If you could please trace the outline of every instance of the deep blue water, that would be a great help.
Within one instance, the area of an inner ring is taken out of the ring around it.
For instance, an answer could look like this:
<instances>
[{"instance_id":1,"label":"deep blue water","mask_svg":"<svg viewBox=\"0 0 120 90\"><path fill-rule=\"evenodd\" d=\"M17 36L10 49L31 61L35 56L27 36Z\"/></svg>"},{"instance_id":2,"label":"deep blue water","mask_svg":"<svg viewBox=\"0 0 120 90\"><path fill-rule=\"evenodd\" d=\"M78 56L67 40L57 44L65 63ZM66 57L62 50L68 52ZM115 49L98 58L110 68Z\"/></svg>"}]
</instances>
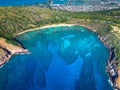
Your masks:
<instances>
[{"instance_id":1,"label":"deep blue water","mask_svg":"<svg viewBox=\"0 0 120 90\"><path fill-rule=\"evenodd\" d=\"M23 5L27 5L31 4L42 3L40 4L45 3L48 1L51 1L49 0L0 0L0 6L10 6ZM53 3L56 4L63 4L67 2L67 0L53 0Z\"/></svg>"},{"instance_id":2,"label":"deep blue water","mask_svg":"<svg viewBox=\"0 0 120 90\"><path fill-rule=\"evenodd\" d=\"M43 4L41 3L46 3L48 1L52 1L53 4L64 4L68 2L70 0L0 0L0 6L10 6L23 5L35 4L39 3ZM75 4L84 4L84 1L74 0L70 3Z\"/></svg>"},{"instance_id":3,"label":"deep blue water","mask_svg":"<svg viewBox=\"0 0 120 90\"><path fill-rule=\"evenodd\" d=\"M78 26L64 27L60 26L62 27L55 27L43 29L26 33L16 37L16 39L20 41L31 53L32 54L27 54L17 55L13 56L1 69L0 67L0 90L113 90L108 81L108 76L105 69L106 64L108 56L109 56L109 51L102 43L99 39L98 39L96 34L90 31L85 28Z\"/></svg>"},{"instance_id":4,"label":"deep blue water","mask_svg":"<svg viewBox=\"0 0 120 90\"><path fill-rule=\"evenodd\" d=\"M42 3L46 3L47 1L52 1L54 4L65 4L65 3L68 3L70 1L70 3L72 3L72 4L85 4L85 2L87 2L86 0L71 0L71 1L70 0L0 0L0 6L17 6L17 5L29 5L29 4L37 4L37 3L41 3L42 4ZM101 0L101 1L110 1L110 0ZM120 0L114 0L120 2ZM99 2L100 0L98 0ZM93 2L93 1L90 1ZM89 0L88 1L89 1ZM97 0L96 0L97 1ZM112 1L112 0L111 1Z\"/></svg>"},{"instance_id":5,"label":"deep blue water","mask_svg":"<svg viewBox=\"0 0 120 90\"><path fill-rule=\"evenodd\" d=\"M26 5L40 3L44 3L48 0L0 0L0 6L11 6L22 5Z\"/></svg>"}]
</instances>

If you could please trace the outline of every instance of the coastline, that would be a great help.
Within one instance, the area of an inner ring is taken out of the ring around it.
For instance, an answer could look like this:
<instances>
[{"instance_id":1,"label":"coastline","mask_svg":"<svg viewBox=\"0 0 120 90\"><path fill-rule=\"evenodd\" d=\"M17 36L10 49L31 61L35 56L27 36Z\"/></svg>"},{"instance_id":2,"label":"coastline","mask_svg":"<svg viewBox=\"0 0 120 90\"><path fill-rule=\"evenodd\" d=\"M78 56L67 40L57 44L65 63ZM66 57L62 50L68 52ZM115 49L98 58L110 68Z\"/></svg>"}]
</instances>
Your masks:
<instances>
[{"instance_id":1,"label":"coastline","mask_svg":"<svg viewBox=\"0 0 120 90\"><path fill-rule=\"evenodd\" d=\"M109 80L108 80L112 87L116 90L120 90L120 87L118 83L120 82L115 79L119 79L120 78L118 72L119 70L120 72L120 68L118 68L116 58L114 56L114 50L112 46L113 45L111 45L107 42L105 37L100 35L97 31L88 26L88 27L84 25L82 25L82 26L95 33L96 33L99 39L104 45L105 47L109 49L109 56L106 63L106 72L107 72L109 76Z\"/></svg>"},{"instance_id":2,"label":"coastline","mask_svg":"<svg viewBox=\"0 0 120 90\"><path fill-rule=\"evenodd\" d=\"M96 33L99 39L104 45L105 47L109 49L109 56L106 63L106 72L108 73L109 77L109 82L114 89L116 90L120 90L120 87L118 83L120 81L115 80L118 78L119 79L120 78L118 72L119 70L120 72L120 68L118 68L116 58L112 56L114 56L114 51L112 45L111 45L107 42L105 37L100 35L97 31L88 26L83 25L79 25L82 26L95 33Z\"/></svg>"},{"instance_id":3,"label":"coastline","mask_svg":"<svg viewBox=\"0 0 120 90\"><path fill-rule=\"evenodd\" d=\"M115 54L114 53L112 46L110 45L109 44L106 40L105 37L101 36L98 34L98 37L102 42L109 50L109 54L108 61L105 63L107 63L106 68L106 70L109 76L109 81L111 85L114 89L119 90L120 89L118 85L117 86L116 78L118 77L118 73L117 69L116 65L117 67L117 63L114 58L115 57L111 57Z\"/></svg>"},{"instance_id":4,"label":"coastline","mask_svg":"<svg viewBox=\"0 0 120 90\"><path fill-rule=\"evenodd\" d=\"M108 74L110 79L111 84L112 82L113 88L114 88L119 90L119 86L117 86L115 79L113 81L113 78L115 74L112 73L117 73L117 71L116 67L113 66L113 62L111 61L113 61L112 57L113 51L112 46L108 45L110 44L105 40L105 38L98 33L97 32L97 31L93 29L89 26L76 24L50 24L52 25L47 25L36 28L26 30L22 32L16 34L12 37L15 37L19 35L23 34L27 32L34 31L47 28L59 26L81 26L87 28L89 29L87 30L89 30L96 33L98 36L98 37L105 46L109 49L110 53L108 59L109 60L105 63L107 63L106 68ZM28 53L28 50L24 49L23 49L19 51L16 50L14 53L9 54L11 55L7 54L10 55L5 59L4 63L1 64L0 62L0 67L2 65L10 59L13 55L21 53ZM112 69L110 68L113 67Z\"/></svg>"},{"instance_id":5,"label":"coastline","mask_svg":"<svg viewBox=\"0 0 120 90\"><path fill-rule=\"evenodd\" d=\"M27 53L25 54L29 53L28 50L27 50L22 47L13 45L6 42L6 39L2 38L0 38L0 43L1 41L0 46L0 50L1 48L4 52L5 53L7 54L1 56L0 61L0 66L4 65L4 62L5 64L8 60L9 62L9 60L13 55L23 53Z\"/></svg>"},{"instance_id":6,"label":"coastline","mask_svg":"<svg viewBox=\"0 0 120 90\"><path fill-rule=\"evenodd\" d=\"M47 28L59 26L75 26L75 24L52 24L50 25L51 24L43 26L37 28L29 29L21 32L14 35L12 36L15 37L22 34L32 31L34 31Z\"/></svg>"}]
</instances>

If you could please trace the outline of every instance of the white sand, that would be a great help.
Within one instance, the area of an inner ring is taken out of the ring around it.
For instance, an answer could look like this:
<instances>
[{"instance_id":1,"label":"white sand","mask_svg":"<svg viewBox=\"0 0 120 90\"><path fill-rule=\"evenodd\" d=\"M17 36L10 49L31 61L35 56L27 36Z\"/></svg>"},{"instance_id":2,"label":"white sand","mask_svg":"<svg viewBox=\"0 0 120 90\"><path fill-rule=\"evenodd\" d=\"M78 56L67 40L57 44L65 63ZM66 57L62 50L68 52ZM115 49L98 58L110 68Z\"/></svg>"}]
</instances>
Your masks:
<instances>
[{"instance_id":1,"label":"white sand","mask_svg":"<svg viewBox=\"0 0 120 90\"><path fill-rule=\"evenodd\" d=\"M46 28L54 27L61 26L74 26L74 24L51 24L53 25L48 25L36 28L32 29L29 29L19 33L14 35L13 37L14 37L21 34L32 31L38 30Z\"/></svg>"}]
</instances>

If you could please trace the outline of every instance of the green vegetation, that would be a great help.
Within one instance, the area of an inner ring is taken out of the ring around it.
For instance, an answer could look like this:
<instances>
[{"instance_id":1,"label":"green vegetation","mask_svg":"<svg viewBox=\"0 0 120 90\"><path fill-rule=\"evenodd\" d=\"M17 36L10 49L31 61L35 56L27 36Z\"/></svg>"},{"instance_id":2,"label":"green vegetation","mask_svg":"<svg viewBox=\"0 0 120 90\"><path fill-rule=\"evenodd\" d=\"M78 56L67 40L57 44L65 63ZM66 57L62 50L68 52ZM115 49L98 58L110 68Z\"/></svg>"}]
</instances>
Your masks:
<instances>
[{"instance_id":1,"label":"green vegetation","mask_svg":"<svg viewBox=\"0 0 120 90\"><path fill-rule=\"evenodd\" d=\"M120 38L118 37L113 33L112 32L112 27L110 26L115 26L120 27L120 9L110 10L106 11L88 12L71 12L59 10L48 8L42 8L38 6L14 6L16 7L11 6L9 7L0 7L0 37L3 37L7 39L7 41L5 42L11 43L17 45L14 40L12 36L20 32L25 30L42 26L50 24L68 23L72 24L83 25L90 27L95 30L97 30L98 33L106 38L109 43L114 47L115 55L120 64Z\"/></svg>"},{"instance_id":2,"label":"green vegetation","mask_svg":"<svg viewBox=\"0 0 120 90\"><path fill-rule=\"evenodd\" d=\"M20 44L13 39L6 39L6 42L9 44L14 44L12 45L18 46Z\"/></svg>"},{"instance_id":3,"label":"green vegetation","mask_svg":"<svg viewBox=\"0 0 120 90\"><path fill-rule=\"evenodd\" d=\"M98 12L85 12L87 13L83 12L80 13L78 12L72 15L74 17L72 18L84 19L88 19L97 20L101 20L105 21L109 24L115 24L113 23L118 24L120 24L120 7L119 9L113 10L97 11Z\"/></svg>"}]
</instances>

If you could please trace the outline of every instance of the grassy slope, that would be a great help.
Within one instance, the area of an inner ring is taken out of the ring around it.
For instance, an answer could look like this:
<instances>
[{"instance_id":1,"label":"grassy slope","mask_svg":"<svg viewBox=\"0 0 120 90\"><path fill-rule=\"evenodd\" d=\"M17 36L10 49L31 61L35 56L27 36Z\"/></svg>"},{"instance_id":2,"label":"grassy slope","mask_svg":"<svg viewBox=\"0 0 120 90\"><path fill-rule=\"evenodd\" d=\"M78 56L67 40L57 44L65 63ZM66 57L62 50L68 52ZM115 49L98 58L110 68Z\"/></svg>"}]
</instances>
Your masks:
<instances>
[{"instance_id":1,"label":"grassy slope","mask_svg":"<svg viewBox=\"0 0 120 90\"><path fill-rule=\"evenodd\" d=\"M10 42L15 43L12 36L17 33L25 30L28 29L42 26L43 25L49 24L64 23L69 23L84 24L92 27L97 30L100 34L106 37L109 43L110 42L113 46L115 51L115 55L116 57L119 61L120 63L120 42L119 38L115 36L116 35L111 32L112 29L111 26L112 25L119 27L120 27L120 9L107 11L91 12L70 12L58 10L45 8L42 8L34 6L22 6L14 7L10 6L12 7L0 7L0 37L3 37L8 39L10 44Z\"/></svg>"},{"instance_id":2,"label":"grassy slope","mask_svg":"<svg viewBox=\"0 0 120 90\"><path fill-rule=\"evenodd\" d=\"M8 37L12 37L13 34L20 32L27 29L36 27L46 24L59 22L63 22L65 18L65 16L63 20L63 14L62 10L61 12L57 10L52 10L44 8L42 8L31 6L27 6L25 7L0 7L0 33L4 33L4 36Z\"/></svg>"}]
</instances>

